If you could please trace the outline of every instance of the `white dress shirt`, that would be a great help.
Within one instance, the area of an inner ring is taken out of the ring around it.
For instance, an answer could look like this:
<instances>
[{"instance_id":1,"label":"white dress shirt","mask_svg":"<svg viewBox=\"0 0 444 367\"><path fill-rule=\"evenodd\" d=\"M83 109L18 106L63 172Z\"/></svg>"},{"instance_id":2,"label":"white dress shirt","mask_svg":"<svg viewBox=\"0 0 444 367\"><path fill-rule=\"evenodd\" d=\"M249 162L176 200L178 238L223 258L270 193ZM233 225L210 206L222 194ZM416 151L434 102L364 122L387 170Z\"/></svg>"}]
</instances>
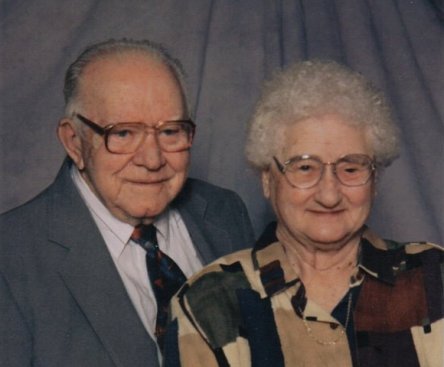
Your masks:
<instances>
[{"instance_id":1,"label":"white dress shirt","mask_svg":"<svg viewBox=\"0 0 444 367\"><path fill-rule=\"evenodd\" d=\"M130 298L144 326L151 337L156 340L154 335L157 311L156 300L148 277L145 258L145 250L130 239L134 227L114 217L110 212L91 190L74 165L71 170L71 176L82 197L90 211L110 253ZM170 208L163 212L153 223L157 229L157 236L159 248L176 262L187 277L189 277L202 268L202 264L196 252L187 229L178 211Z\"/></svg>"}]
</instances>

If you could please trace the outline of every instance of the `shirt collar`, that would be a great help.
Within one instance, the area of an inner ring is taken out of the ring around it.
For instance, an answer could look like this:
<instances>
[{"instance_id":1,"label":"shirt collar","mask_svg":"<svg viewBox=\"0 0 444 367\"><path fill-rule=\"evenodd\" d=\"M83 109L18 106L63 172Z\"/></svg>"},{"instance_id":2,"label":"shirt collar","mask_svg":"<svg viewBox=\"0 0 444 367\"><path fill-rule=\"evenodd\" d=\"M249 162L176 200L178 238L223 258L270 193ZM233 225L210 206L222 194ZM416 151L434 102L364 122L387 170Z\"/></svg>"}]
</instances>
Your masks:
<instances>
[{"instance_id":1,"label":"shirt collar","mask_svg":"<svg viewBox=\"0 0 444 367\"><path fill-rule=\"evenodd\" d=\"M404 247L397 242L385 240L382 239L369 229L366 229L361 240L361 255L359 261L359 267L371 276L383 282L393 285L399 272L404 270L406 265L406 255Z\"/></svg>"},{"instance_id":2,"label":"shirt collar","mask_svg":"<svg viewBox=\"0 0 444 367\"><path fill-rule=\"evenodd\" d=\"M403 269L403 263L405 263L405 253L401 247L397 243L383 240L368 228L365 228L360 243L361 248L357 267L370 276L387 283L393 284L399 271ZM256 270L259 272L263 290L263 296L271 296L286 289L299 282L299 275L295 272L290 264L283 248L282 244L276 241L265 244L261 242L252 250L252 260ZM358 271L353 276L355 286L360 284L363 278Z\"/></svg>"},{"instance_id":3,"label":"shirt collar","mask_svg":"<svg viewBox=\"0 0 444 367\"><path fill-rule=\"evenodd\" d=\"M105 232L107 231L119 240L117 241L113 241L114 245L110 249L115 256L119 257L125 246L130 240L134 227L131 225L120 220L113 215L111 213L92 191L82 176L77 168L73 165L71 168L71 176L74 182L85 202L92 214L105 240L107 237ZM160 241L160 244L169 244L169 228L171 217L171 209L168 208L155 219L153 223L156 228L158 236L162 237L163 241Z\"/></svg>"},{"instance_id":4,"label":"shirt collar","mask_svg":"<svg viewBox=\"0 0 444 367\"><path fill-rule=\"evenodd\" d=\"M73 165L71 169L71 176L81 195L93 216L103 236L105 231L110 231L115 237L119 239L120 244L118 245L118 249L114 249L119 254L122 252L125 245L129 240L134 229L133 226L118 219L114 216L111 213L93 192L87 184L77 168Z\"/></svg>"},{"instance_id":5,"label":"shirt collar","mask_svg":"<svg viewBox=\"0 0 444 367\"><path fill-rule=\"evenodd\" d=\"M270 296L286 289L299 281L299 277L293 269L286 255L283 245L279 242L273 242L263 247L263 243L258 250L255 247L252 252L252 260L255 268L259 273L262 285L259 289L263 288L263 292L262 296Z\"/></svg>"},{"instance_id":6,"label":"shirt collar","mask_svg":"<svg viewBox=\"0 0 444 367\"><path fill-rule=\"evenodd\" d=\"M171 218L171 211L168 207L166 210L157 217L156 218L153 223L157 230L157 235L163 238L162 244L163 243L168 244L169 242L169 222Z\"/></svg>"}]
</instances>

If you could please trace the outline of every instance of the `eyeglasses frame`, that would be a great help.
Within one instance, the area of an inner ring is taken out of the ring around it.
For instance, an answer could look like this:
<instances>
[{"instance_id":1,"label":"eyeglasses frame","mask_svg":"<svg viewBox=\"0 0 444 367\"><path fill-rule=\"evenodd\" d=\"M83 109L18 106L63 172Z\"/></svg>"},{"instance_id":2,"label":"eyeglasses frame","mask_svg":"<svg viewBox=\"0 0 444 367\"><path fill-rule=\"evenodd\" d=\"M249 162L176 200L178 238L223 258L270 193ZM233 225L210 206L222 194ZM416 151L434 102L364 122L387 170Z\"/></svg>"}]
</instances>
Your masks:
<instances>
[{"instance_id":1,"label":"eyeglasses frame","mask_svg":"<svg viewBox=\"0 0 444 367\"><path fill-rule=\"evenodd\" d=\"M375 161L370 157L364 154L348 154L343 156L339 158L333 162L323 162L319 157L315 155L303 154L303 155L292 157L282 163L274 156L272 157L280 173L283 174L290 186L303 190L312 188L316 186L321 181L325 171L325 166L332 166L334 175L338 182L343 185L347 187L356 187L363 186L368 183L370 179L374 176L377 171ZM337 174L336 168L336 164L343 159L349 155L356 156L356 155L363 156L369 159L371 163L370 168L371 171L369 176L366 181L360 184L356 185L350 185L343 183ZM285 173L289 164L297 159L313 159L317 161L322 164L322 168L321 173L318 180L314 184L310 186L301 188L291 183L288 177Z\"/></svg>"},{"instance_id":2,"label":"eyeglasses frame","mask_svg":"<svg viewBox=\"0 0 444 367\"><path fill-rule=\"evenodd\" d=\"M129 153L117 153L110 150L108 146L108 140L109 132L116 126L120 124L129 124L127 123L146 125L141 122L124 122L112 123L107 125L103 127L95 122L78 113L75 113L74 116L89 127L96 133L104 137L105 145L107 151L113 154L131 154ZM158 122L155 126L149 126L156 131L162 126L167 123L174 122L181 123L185 123L191 126L191 140L193 139L195 132L196 126L194 122L190 119L180 119L176 120L162 120Z\"/></svg>"}]
</instances>

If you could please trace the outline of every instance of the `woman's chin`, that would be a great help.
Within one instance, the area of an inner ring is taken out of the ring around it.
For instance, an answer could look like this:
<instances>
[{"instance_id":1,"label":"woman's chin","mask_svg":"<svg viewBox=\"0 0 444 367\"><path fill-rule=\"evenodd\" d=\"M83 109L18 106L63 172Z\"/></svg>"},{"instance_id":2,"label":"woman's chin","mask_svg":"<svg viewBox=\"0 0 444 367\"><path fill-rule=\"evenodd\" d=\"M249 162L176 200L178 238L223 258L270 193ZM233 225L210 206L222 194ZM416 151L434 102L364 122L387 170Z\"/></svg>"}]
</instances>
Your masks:
<instances>
[{"instance_id":1,"label":"woman's chin","mask_svg":"<svg viewBox=\"0 0 444 367\"><path fill-rule=\"evenodd\" d=\"M315 248L319 250L326 251L334 251L340 249L348 244L352 236L348 233L322 233L308 238L311 245Z\"/></svg>"}]
</instances>

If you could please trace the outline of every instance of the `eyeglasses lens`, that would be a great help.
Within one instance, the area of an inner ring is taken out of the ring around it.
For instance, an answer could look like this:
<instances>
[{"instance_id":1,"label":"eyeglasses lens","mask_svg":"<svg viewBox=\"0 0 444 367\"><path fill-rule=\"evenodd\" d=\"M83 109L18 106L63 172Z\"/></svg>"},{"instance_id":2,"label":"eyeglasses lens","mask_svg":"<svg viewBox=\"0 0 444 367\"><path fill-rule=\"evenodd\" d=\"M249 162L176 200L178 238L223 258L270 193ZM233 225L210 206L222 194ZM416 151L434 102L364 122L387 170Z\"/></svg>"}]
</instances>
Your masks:
<instances>
[{"instance_id":1,"label":"eyeglasses lens","mask_svg":"<svg viewBox=\"0 0 444 367\"><path fill-rule=\"evenodd\" d=\"M122 123L114 126L108 132L106 136L106 141L107 147L110 152L121 154L132 153L136 151L144 139L147 129L145 125L139 124ZM175 152L189 148L191 145L193 134L193 129L191 125L185 122L168 122L155 129L155 132L158 143L161 149L167 152Z\"/></svg>"},{"instance_id":2,"label":"eyeglasses lens","mask_svg":"<svg viewBox=\"0 0 444 367\"><path fill-rule=\"evenodd\" d=\"M343 185L350 186L359 186L367 183L372 174L373 169L371 159L364 155L349 155L342 158L334 163L324 163L317 159L313 158L301 158L288 162L285 167L285 174L292 185L299 188L309 188L315 186L321 179L326 165L332 165L337 178Z\"/></svg>"}]
</instances>

